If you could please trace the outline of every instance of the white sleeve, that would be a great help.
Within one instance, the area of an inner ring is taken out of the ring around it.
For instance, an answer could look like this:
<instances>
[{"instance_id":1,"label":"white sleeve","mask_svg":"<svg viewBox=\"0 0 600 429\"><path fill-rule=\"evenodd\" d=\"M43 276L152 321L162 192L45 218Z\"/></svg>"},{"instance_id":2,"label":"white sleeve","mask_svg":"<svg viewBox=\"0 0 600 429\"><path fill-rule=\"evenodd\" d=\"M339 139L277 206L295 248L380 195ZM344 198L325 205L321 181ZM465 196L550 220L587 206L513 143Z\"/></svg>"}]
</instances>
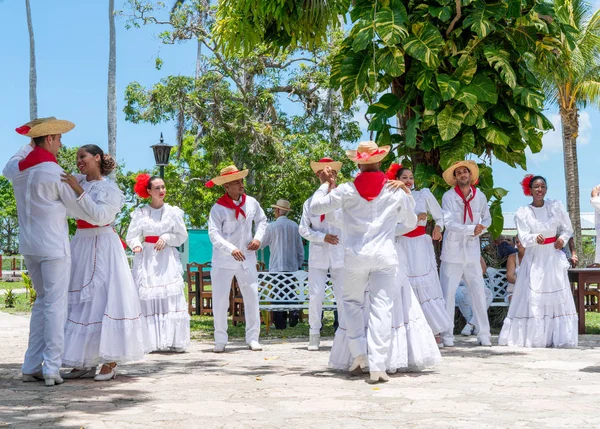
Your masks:
<instances>
[{"instance_id":1,"label":"white sleeve","mask_svg":"<svg viewBox=\"0 0 600 429\"><path fill-rule=\"evenodd\" d=\"M443 214L442 209L434 195L433 195L429 189L425 188L422 192L425 198L426 206L428 211L431 215L435 222L436 226L439 226L443 231L444 227L444 218Z\"/></svg>"},{"instance_id":2,"label":"white sleeve","mask_svg":"<svg viewBox=\"0 0 600 429\"><path fill-rule=\"evenodd\" d=\"M398 224L402 224L404 228L408 228L407 232L414 230L417 226L418 218L415 212L415 202L413 196L410 194L406 194L400 190L399 196L400 194L402 198L401 210L400 211L400 216L398 220Z\"/></svg>"},{"instance_id":3,"label":"white sleeve","mask_svg":"<svg viewBox=\"0 0 600 429\"><path fill-rule=\"evenodd\" d=\"M261 243L265 235L268 223L267 218L262 208L258 202L256 202L258 208L255 213L254 222L256 227L256 231L253 238Z\"/></svg>"},{"instance_id":4,"label":"white sleeve","mask_svg":"<svg viewBox=\"0 0 600 429\"><path fill-rule=\"evenodd\" d=\"M491 225L491 216L487 200L487 199L482 192L481 194L481 198L482 198L484 202L481 214L480 215L480 219L479 223L487 228Z\"/></svg>"},{"instance_id":5,"label":"white sleeve","mask_svg":"<svg viewBox=\"0 0 600 429\"><path fill-rule=\"evenodd\" d=\"M518 236L524 248L539 246L535 238L540 234L532 233L528 223L526 221L526 214L525 212L526 208L522 208L517 211L515 218L515 222L517 229Z\"/></svg>"},{"instance_id":6,"label":"white sleeve","mask_svg":"<svg viewBox=\"0 0 600 429\"><path fill-rule=\"evenodd\" d=\"M164 240L167 245L174 247L180 246L187 240L188 236L187 229L185 225L184 218L184 212L180 208L176 207L169 207L173 211L172 218L173 222L170 231L161 235L160 238Z\"/></svg>"},{"instance_id":7,"label":"white sleeve","mask_svg":"<svg viewBox=\"0 0 600 429\"><path fill-rule=\"evenodd\" d=\"M113 222L123 206L124 202L122 193L115 184L107 184L98 193L95 200L87 193L82 194L77 200L79 204L87 214L93 224L100 226L107 225Z\"/></svg>"},{"instance_id":8,"label":"white sleeve","mask_svg":"<svg viewBox=\"0 0 600 429\"><path fill-rule=\"evenodd\" d=\"M568 214L565 209L563 204L559 201L555 201L554 204L556 204L556 209L560 214L561 223L558 232L559 236L563 241L563 247L567 246L569 240L573 235L574 231L573 230L571 221Z\"/></svg>"},{"instance_id":9,"label":"white sleeve","mask_svg":"<svg viewBox=\"0 0 600 429\"><path fill-rule=\"evenodd\" d=\"M2 173L9 181L13 181L15 177L19 172L19 167L18 163L28 155L33 149L30 144L25 145L16 154L11 157L4 168Z\"/></svg>"},{"instance_id":10,"label":"white sleeve","mask_svg":"<svg viewBox=\"0 0 600 429\"><path fill-rule=\"evenodd\" d=\"M325 214L342 207L344 198L344 187L343 185L334 189L328 193L329 185L328 183L323 183L316 191L313 196L311 201L310 210L313 214L318 215Z\"/></svg>"},{"instance_id":11,"label":"white sleeve","mask_svg":"<svg viewBox=\"0 0 600 429\"><path fill-rule=\"evenodd\" d=\"M326 234L322 232L312 229L312 225L310 221L310 208L309 201L306 201L303 206L303 210L299 226L299 233L302 237L311 242L323 242Z\"/></svg>"},{"instance_id":12,"label":"white sleeve","mask_svg":"<svg viewBox=\"0 0 600 429\"><path fill-rule=\"evenodd\" d=\"M223 221L216 206L212 207L209 217L208 226L208 232L209 238L211 242L217 249L226 253L231 254L237 248L233 244L229 242L223 237L222 233Z\"/></svg>"},{"instance_id":13,"label":"white sleeve","mask_svg":"<svg viewBox=\"0 0 600 429\"><path fill-rule=\"evenodd\" d=\"M599 196L593 197L591 198L590 202L592 206L593 206L595 210L600 211L600 194Z\"/></svg>"},{"instance_id":14,"label":"white sleeve","mask_svg":"<svg viewBox=\"0 0 600 429\"><path fill-rule=\"evenodd\" d=\"M130 249L134 249L136 247L142 247L143 227L142 229L143 209L141 208L137 208L132 212L131 216L131 220L127 231L126 238L126 242Z\"/></svg>"},{"instance_id":15,"label":"white sleeve","mask_svg":"<svg viewBox=\"0 0 600 429\"><path fill-rule=\"evenodd\" d=\"M456 222L453 218L453 211L458 210L458 207L453 207L453 199L447 193L443 195L442 204L443 222L446 229L447 230L458 233L463 235L472 236L474 235L475 225L467 225L460 223ZM488 216L489 214L489 208L488 210Z\"/></svg>"}]
</instances>

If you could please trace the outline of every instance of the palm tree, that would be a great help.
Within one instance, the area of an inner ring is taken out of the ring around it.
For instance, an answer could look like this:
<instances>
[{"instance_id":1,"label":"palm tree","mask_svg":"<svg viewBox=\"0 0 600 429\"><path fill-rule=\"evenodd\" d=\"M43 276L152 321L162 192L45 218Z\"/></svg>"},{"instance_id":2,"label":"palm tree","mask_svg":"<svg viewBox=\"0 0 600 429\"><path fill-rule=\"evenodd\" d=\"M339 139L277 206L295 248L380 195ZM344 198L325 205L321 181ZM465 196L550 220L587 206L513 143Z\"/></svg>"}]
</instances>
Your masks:
<instances>
[{"instance_id":1,"label":"palm tree","mask_svg":"<svg viewBox=\"0 0 600 429\"><path fill-rule=\"evenodd\" d=\"M35 45L34 35L31 14L30 0L25 0L27 20L30 43L30 61L29 84L30 115L30 120L37 119L37 75L36 68Z\"/></svg>"},{"instance_id":2,"label":"palm tree","mask_svg":"<svg viewBox=\"0 0 600 429\"><path fill-rule=\"evenodd\" d=\"M114 0L109 0L109 54L108 77L107 110L108 140L108 153L116 159L117 112L116 111L117 107L116 96L116 37L114 11ZM114 179L116 172L114 170L111 177Z\"/></svg>"},{"instance_id":3,"label":"palm tree","mask_svg":"<svg viewBox=\"0 0 600 429\"><path fill-rule=\"evenodd\" d=\"M577 146L577 138L579 130L579 110L591 104L600 106L600 10L591 15L590 6L585 0L554 0L557 22L564 29L562 37L563 50L556 58L554 64L545 64L539 67L539 74L547 93L548 101L558 105L560 115L563 141L565 177L567 196L567 208L575 232L574 236L578 253L581 254L581 232Z\"/></svg>"}]
</instances>

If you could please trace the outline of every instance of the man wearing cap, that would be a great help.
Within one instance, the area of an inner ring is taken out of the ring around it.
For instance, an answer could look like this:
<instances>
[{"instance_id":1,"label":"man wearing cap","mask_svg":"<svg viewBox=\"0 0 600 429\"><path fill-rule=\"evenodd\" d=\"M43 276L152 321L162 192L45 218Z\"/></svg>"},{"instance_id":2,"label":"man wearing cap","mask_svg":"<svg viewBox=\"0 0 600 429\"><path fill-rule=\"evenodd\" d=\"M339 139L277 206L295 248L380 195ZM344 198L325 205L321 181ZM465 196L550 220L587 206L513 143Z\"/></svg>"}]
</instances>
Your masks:
<instances>
[{"instance_id":1,"label":"man wearing cap","mask_svg":"<svg viewBox=\"0 0 600 429\"><path fill-rule=\"evenodd\" d=\"M302 241L298 231L298 224L286 217L291 210L289 201L281 199L272 206L276 220L267 226L266 233L260 247L270 247L269 272L294 272L302 269L304 258L304 249ZM279 311L273 313L273 319L276 329L286 329L286 311ZM290 311L289 322L290 327L296 326L299 320L299 313L296 309L295 311Z\"/></svg>"},{"instance_id":2,"label":"man wearing cap","mask_svg":"<svg viewBox=\"0 0 600 429\"><path fill-rule=\"evenodd\" d=\"M491 346L489 321L487 311L484 280L480 263L481 251L479 237L491 223L491 219L487 200L484 194L475 188L479 175L479 169L475 161L461 161L455 163L443 173L443 178L452 188L443 195L442 202L445 230L442 248L440 274L440 280L448 314L454 321L455 307L455 294L462 277L468 288L474 319L478 333L479 344L485 346ZM454 346L453 325L451 329L441 334L444 345L450 347Z\"/></svg>"},{"instance_id":3,"label":"man wearing cap","mask_svg":"<svg viewBox=\"0 0 600 429\"><path fill-rule=\"evenodd\" d=\"M260 330L260 322L258 300L258 281L256 251L260 248L267 226L267 219L263 210L254 198L246 195L243 180L248 175L248 170L239 171L235 166L228 166L220 171L220 175L208 182L206 186L222 185L226 193L216 201L210 212L208 228L209 237L213 245L211 277L214 321L215 353L224 352L228 340L227 331L227 311L229 304L229 297L232 280L235 275L244 300L246 331L246 341L250 349L254 351L263 350L258 341ZM254 236L252 232L253 222L255 227Z\"/></svg>"},{"instance_id":4,"label":"man wearing cap","mask_svg":"<svg viewBox=\"0 0 600 429\"><path fill-rule=\"evenodd\" d=\"M70 276L71 257L68 232L67 211L83 219L88 217L79 205L77 196L71 188L61 181L62 168L58 165L56 157L62 145L61 137L76 126L71 122L50 117L36 119L16 129L19 134L31 138L31 143L23 147L8 162L3 171L3 175L12 182L17 205L19 224L19 251L23 256L37 296L30 319L29 343L22 368L23 381L45 380L46 385L50 386L64 382L59 374L64 338L64 329L67 317L68 300L67 295Z\"/></svg>"},{"instance_id":5,"label":"man wearing cap","mask_svg":"<svg viewBox=\"0 0 600 429\"><path fill-rule=\"evenodd\" d=\"M415 203L410 192L395 192L386 187L387 177L380 170L380 162L389 152L390 146L378 147L374 141L360 142L357 150L346 151L347 156L358 165L360 173L352 183L345 183L331 190L335 185L335 176L331 168L325 168L320 175L321 185L314 194L310 206L311 212L317 216L342 209L342 234L345 250L345 267L342 303L350 349L353 359L350 371L358 369L370 371L370 381L375 382L390 380L386 372L386 363L390 349L392 320L391 313L395 290L396 271L399 267L398 258L395 247L395 227L400 221L408 228L414 228L418 222L414 211ZM370 307L368 326L368 336L365 335L363 310L367 285L370 290L368 296Z\"/></svg>"},{"instance_id":6,"label":"man wearing cap","mask_svg":"<svg viewBox=\"0 0 600 429\"><path fill-rule=\"evenodd\" d=\"M310 335L308 351L318 351L320 343L320 332L322 325L322 310L327 280L327 274L329 273L337 302L336 321L338 325L342 322L342 295L341 291L344 262L344 247L340 244L341 232L339 228L332 223L327 215L314 215L310 210L312 196L303 204L303 211L299 228L300 235L309 241L308 279L309 293L309 315ZM329 167L336 177L343 164L328 158L323 158L317 162L311 161L311 168L318 178L325 168Z\"/></svg>"}]
</instances>

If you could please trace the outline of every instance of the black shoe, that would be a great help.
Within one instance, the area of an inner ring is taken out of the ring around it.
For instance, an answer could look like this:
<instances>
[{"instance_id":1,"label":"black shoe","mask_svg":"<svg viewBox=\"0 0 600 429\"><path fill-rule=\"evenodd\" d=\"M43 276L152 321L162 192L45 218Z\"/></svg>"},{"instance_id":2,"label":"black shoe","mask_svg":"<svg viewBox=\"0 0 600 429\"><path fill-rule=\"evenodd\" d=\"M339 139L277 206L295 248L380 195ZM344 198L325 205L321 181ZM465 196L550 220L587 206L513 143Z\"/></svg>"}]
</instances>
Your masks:
<instances>
[{"instance_id":1,"label":"black shoe","mask_svg":"<svg viewBox=\"0 0 600 429\"><path fill-rule=\"evenodd\" d=\"M275 328L281 330L285 329L287 325L286 320L286 312L277 311L279 312L273 312L273 321Z\"/></svg>"},{"instance_id":2,"label":"black shoe","mask_svg":"<svg viewBox=\"0 0 600 429\"><path fill-rule=\"evenodd\" d=\"M299 312L297 311L291 311L289 315L289 326L291 327L295 327L299 322Z\"/></svg>"}]
</instances>

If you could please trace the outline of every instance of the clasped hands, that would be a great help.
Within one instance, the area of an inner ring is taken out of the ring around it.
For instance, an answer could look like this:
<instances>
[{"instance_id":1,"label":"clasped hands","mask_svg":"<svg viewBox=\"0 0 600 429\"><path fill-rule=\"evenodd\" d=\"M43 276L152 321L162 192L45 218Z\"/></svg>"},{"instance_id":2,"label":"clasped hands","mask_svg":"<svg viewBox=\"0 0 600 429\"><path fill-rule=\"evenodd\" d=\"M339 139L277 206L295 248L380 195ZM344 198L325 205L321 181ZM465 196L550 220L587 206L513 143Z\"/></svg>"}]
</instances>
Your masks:
<instances>
[{"instance_id":1,"label":"clasped hands","mask_svg":"<svg viewBox=\"0 0 600 429\"><path fill-rule=\"evenodd\" d=\"M554 244L554 248L558 250L562 249L564 247L564 243L563 239L559 238L558 237ZM545 237L541 234L539 234L536 238L536 242L541 245L544 244L545 240Z\"/></svg>"},{"instance_id":2,"label":"clasped hands","mask_svg":"<svg viewBox=\"0 0 600 429\"><path fill-rule=\"evenodd\" d=\"M155 243L154 248L155 250L159 251L163 250L166 246L166 241L161 238L159 238L159 240ZM144 249L140 246L136 246L131 250L135 253L141 253Z\"/></svg>"}]
</instances>

